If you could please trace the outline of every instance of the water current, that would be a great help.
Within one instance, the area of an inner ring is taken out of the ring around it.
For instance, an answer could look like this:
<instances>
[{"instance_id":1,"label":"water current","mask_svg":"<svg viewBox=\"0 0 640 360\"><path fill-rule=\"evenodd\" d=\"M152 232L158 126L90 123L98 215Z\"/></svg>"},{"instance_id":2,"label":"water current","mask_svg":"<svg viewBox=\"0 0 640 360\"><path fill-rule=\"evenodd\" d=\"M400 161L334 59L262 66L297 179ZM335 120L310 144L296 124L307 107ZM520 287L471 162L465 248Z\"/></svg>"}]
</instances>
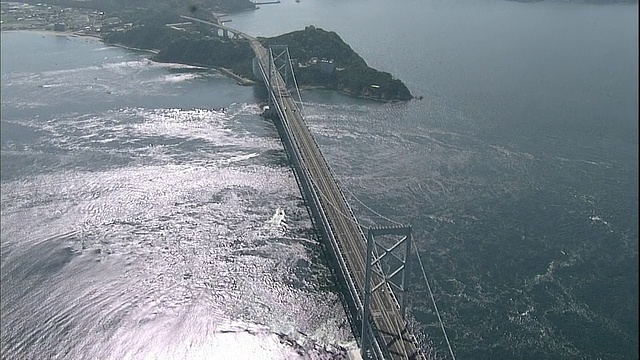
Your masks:
<instances>
[{"instance_id":1,"label":"water current","mask_svg":"<svg viewBox=\"0 0 640 360\"><path fill-rule=\"evenodd\" d=\"M605 6L559 3L522 4L500 1L368 1L294 0L231 16L233 26L254 35L269 36L313 25L338 32L371 66L392 73L425 99L398 104L382 104L318 90L302 91L307 120L363 226L389 225L380 215L411 226L455 353L459 359L633 359L638 357L638 64L637 5ZM34 32L2 32L1 226L2 356L8 359L89 358L122 359L248 359L339 358L355 344L332 276L273 125L259 116L260 92L206 69L148 61L146 54L110 47L94 40ZM413 265L409 311L426 350L435 358L449 357L419 266Z\"/></svg>"}]
</instances>

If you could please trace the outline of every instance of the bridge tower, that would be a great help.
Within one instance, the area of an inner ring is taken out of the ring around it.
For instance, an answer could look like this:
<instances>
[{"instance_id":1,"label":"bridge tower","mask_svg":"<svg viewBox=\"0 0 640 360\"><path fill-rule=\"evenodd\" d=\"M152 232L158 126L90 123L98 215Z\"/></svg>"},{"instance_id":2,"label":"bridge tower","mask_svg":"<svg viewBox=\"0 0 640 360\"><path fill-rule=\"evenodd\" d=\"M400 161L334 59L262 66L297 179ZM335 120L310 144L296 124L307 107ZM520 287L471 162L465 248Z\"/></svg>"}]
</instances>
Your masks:
<instances>
[{"instance_id":1,"label":"bridge tower","mask_svg":"<svg viewBox=\"0 0 640 360\"><path fill-rule=\"evenodd\" d=\"M289 52L288 45L269 45L269 65L273 64L276 68L274 70L280 73L286 84L289 87L292 68L291 70L291 61ZM269 72L269 77L273 76L270 70Z\"/></svg>"},{"instance_id":2,"label":"bridge tower","mask_svg":"<svg viewBox=\"0 0 640 360\"><path fill-rule=\"evenodd\" d=\"M361 331L361 355L363 359L367 359L378 352L375 345L376 333L372 326L371 315L371 298L373 293L381 291L391 291L395 298L400 297L399 305L402 316L406 316L406 300L409 265L409 260L412 238L412 230L411 225L405 226L379 227L368 228L367 239L366 263ZM401 238L396 241L388 238L389 234Z\"/></svg>"},{"instance_id":3,"label":"bridge tower","mask_svg":"<svg viewBox=\"0 0 640 360\"><path fill-rule=\"evenodd\" d=\"M268 66L268 88L273 88L272 85L277 72L284 81L286 87L289 87L291 80L290 80L292 71L288 45L269 45L268 52L269 59ZM271 98L269 98L269 105L271 108Z\"/></svg>"}]
</instances>

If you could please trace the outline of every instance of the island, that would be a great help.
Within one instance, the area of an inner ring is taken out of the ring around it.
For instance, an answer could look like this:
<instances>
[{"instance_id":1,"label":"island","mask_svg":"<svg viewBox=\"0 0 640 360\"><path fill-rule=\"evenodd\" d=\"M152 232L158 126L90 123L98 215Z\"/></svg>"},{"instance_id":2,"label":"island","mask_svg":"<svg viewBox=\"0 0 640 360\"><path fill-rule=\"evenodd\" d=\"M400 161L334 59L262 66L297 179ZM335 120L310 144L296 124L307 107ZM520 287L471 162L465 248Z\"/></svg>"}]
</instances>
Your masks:
<instances>
[{"instance_id":1,"label":"island","mask_svg":"<svg viewBox=\"0 0 640 360\"><path fill-rule=\"evenodd\" d=\"M266 49L270 45L288 45L295 76L299 87L331 89L347 95L381 101L405 101L414 99L409 90L400 80L394 78L391 74L373 69L334 32L308 25L305 29L270 38L258 38ZM103 39L108 44L116 44L155 51L152 60L160 62L168 62L216 68L233 76L242 84L251 84L256 81L252 68L253 53L248 40L239 37L227 38L218 34L219 30L213 26L175 19L175 23L169 23L170 19L165 19L158 24L148 23L123 31L107 33Z\"/></svg>"},{"instance_id":2,"label":"island","mask_svg":"<svg viewBox=\"0 0 640 360\"><path fill-rule=\"evenodd\" d=\"M2 29L41 29L63 32L80 36L91 36L99 38L107 44L151 52L149 56L153 61L178 63L216 69L224 74L233 78L241 85L253 85L259 80L254 77L252 62L255 55L248 40L199 21L191 21L182 16L217 23L224 23L224 14L255 9L255 4L248 0L209 0L189 1L167 0L106 0L100 1L50 0L45 4L36 0L27 0L20 3L3 3ZM270 38L257 38L266 49L271 45L288 45L297 84L301 88L319 88L333 90L350 96L387 102L412 100L413 96L405 85L389 73L371 68L337 33L308 25L305 29Z\"/></svg>"}]
</instances>

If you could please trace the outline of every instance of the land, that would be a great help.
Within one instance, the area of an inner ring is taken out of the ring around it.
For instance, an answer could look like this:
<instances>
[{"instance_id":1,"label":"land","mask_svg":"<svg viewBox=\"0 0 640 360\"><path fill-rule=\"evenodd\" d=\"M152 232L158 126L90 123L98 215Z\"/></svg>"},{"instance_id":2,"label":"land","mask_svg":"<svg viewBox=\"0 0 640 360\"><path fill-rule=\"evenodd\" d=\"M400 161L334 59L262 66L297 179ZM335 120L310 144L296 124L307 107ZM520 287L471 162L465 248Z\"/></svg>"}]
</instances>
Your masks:
<instances>
[{"instance_id":1,"label":"land","mask_svg":"<svg viewBox=\"0 0 640 360\"><path fill-rule=\"evenodd\" d=\"M39 3L35 5L17 2L2 2L0 23L2 31L17 30L40 30L55 31L85 36L91 36L100 37L103 30L107 30L116 26L121 26L123 30L133 24L124 24L119 18L106 15L103 11L78 8L66 8Z\"/></svg>"},{"instance_id":2,"label":"land","mask_svg":"<svg viewBox=\"0 0 640 360\"><path fill-rule=\"evenodd\" d=\"M120 0L88 1L66 0L51 0L50 3L81 5L85 7L69 7L40 3L31 4L10 2L2 2L2 30L51 30L81 36L91 36L99 38L107 44L139 50L149 51L152 61L171 62L214 68L233 78L241 85L251 85L258 81L253 74L252 61L254 54L246 38L223 37L222 31L208 25L184 20L180 15L188 15L217 23L224 12L251 10L255 5L247 0L218 0L178 7L168 11L161 6L151 9L147 7L152 2L142 0L134 7L122 5L117 12L113 10ZM373 69L334 32L310 26L302 30L271 38L258 38L264 46L283 44L288 45L297 82L300 88L321 88L334 90L351 96L382 101L406 101L414 98L406 86L390 74Z\"/></svg>"},{"instance_id":3,"label":"land","mask_svg":"<svg viewBox=\"0 0 640 360\"><path fill-rule=\"evenodd\" d=\"M319 87L336 90L343 93L358 97L384 101L405 101L414 98L401 80L396 79L389 73L379 71L369 67L364 60L347 44L340 37L337 33L312 26L308 26L303 30L293 32L270 38L260 38L262 44L266 47L273 45L287 45L295 68L294 72L298 82L304 86Z\"/></svg>"}]
</instances>

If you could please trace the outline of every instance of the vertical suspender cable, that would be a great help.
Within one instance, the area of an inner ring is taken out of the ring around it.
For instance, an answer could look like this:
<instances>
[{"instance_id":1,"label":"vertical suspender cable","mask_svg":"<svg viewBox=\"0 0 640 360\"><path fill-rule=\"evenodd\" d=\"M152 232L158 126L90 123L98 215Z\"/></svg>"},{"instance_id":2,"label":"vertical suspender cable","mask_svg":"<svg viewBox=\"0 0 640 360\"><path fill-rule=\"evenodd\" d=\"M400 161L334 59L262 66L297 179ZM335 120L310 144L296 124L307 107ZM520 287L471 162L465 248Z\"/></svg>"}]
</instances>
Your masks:
<instances>
[{"instance_id":1,"label":"vertical suspender cable","mask_svg":"<svg viewBox=\"0 0 640 360\"><path fill-rule=\"evenodd\" d=\"M413 242L413 246L421 268L423 276L427 286L430 296L433 305L439 321L445 339L450 353L453 360L455 360L455 356L447 334L440 314L432 291L422 262L415 242Z\"/></svg>"}]
</instances>

